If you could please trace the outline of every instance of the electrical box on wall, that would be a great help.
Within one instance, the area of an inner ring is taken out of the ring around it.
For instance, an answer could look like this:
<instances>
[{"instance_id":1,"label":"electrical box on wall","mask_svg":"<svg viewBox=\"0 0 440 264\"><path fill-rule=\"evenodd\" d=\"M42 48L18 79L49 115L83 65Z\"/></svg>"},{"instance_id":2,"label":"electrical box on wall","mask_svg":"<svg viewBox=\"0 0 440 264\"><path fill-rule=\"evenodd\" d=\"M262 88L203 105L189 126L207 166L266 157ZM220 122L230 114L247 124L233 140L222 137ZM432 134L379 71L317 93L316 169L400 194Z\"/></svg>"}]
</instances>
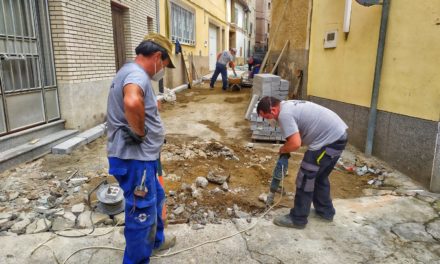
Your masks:
<instances>
[{"instance_id":1,"label":"electrical box on wall","mask_svg":"<svg viewBox=\"0 0 440 264\"><path fill-rule=\"evenodd\" d=\"M324 44L324 48L328 49L331 48L336 48L337 40L338 33L337 30L330 30L332 31L327 31L325 34Z\"/></svg>"}]
</instances>

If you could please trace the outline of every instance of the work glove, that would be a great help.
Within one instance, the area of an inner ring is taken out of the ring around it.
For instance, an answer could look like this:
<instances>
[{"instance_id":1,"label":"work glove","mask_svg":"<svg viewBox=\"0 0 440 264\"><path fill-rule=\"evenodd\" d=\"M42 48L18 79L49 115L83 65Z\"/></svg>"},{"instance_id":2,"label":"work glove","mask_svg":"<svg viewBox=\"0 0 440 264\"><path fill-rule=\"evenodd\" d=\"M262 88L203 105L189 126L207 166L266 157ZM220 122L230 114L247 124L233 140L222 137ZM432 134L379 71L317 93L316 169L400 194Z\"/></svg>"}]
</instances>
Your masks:
<instances>
[{"instance_id":1,"label":"work glove","mask_svg":"<svg viewBox=\"0 0 440 264\"><path fill-rule=\"evenodd\" d=\"M274 202L275 193L273 192L269 192L268 196L267 194L266 206L272 206Z\"/></svg>"},{"instance_id":2,"label":"work glove","mask_svg":"<svg viewBox=\"0 0 440 264\"><path fill-rule=\"evenodd\" d=\"M140 136L135 133L131 128L123 126L121 129L123 132L122 136L127 145L138 145L144 142L145 136Z\"/></svg>"}]
</instances>

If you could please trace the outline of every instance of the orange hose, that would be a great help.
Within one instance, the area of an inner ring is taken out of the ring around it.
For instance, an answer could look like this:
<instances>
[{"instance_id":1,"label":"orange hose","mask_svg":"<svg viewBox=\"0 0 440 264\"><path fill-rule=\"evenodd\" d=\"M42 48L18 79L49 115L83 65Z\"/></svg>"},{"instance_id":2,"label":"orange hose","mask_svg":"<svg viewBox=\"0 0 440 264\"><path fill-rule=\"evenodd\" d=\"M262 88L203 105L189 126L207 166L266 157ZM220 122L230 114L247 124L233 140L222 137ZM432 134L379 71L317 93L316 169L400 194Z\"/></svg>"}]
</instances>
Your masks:
<instances>
[{"instance_id":1,"label":"orange hose","mask_svg":"<svg viewBox=\"0 0 440 264\"><path fill-rule=\"evenodd\" d=\"M166 203L164 203L162 211L162 219L165 223L166 220L167 214L166 206ZM162 175L158 175L158 178L159 182L164 190L165 191L164 181Z\"/></svg>"}]
</instances>

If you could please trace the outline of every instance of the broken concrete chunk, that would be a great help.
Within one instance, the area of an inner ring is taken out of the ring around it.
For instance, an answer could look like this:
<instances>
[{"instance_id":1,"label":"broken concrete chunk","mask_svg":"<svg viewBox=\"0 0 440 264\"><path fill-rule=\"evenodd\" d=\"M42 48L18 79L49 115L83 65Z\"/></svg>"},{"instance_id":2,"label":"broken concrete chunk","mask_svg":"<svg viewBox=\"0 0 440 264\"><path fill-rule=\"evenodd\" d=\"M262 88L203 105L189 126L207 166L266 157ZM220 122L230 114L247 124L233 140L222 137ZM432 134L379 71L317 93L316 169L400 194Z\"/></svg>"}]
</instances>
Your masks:
<instances>
[{"instance_id":1,"label":"broken concrete chunk","mask_svg":"<svg viewBox=\"0 0 440 264\"><path fill-rule=\"evenodd\" d=\"M212 190L211 191L212 194L223 193L223 191L218 187L217 187Z\"/></svg>"},{"instance_id":2,"label":"broken concrete chunk","mask_svg":"<svg viewBox=\"0 0 440 264\"><path fill-rule=\"evenodd\" d=\"M440 221L438 218L437 220L428 224L426 229L427 231L434 239L439 240L440 240Z\"/></svg>"},{"instance_id":3,"label":"broken concrete chunk","mask_svg":"<svg viewBox=\"0 0 440 264\"><path fill-rule=\"evenodd\" d=\"M72 213L77 215L83 212L84 212L85 206L83 203L79 203L81 204L76 204L72 207L71 211Z\"/></svg>"},{"instance_id":4,"label":"broken concrete chunk","mask_svg":"<svg viewBox=\"0 0 440 264\"><path fill-rule=\"evenodd\" d=\"M221 172L217 170L212 170L211 172L210 170L207 176L207 179L208 181L213 183L218 184L220 185L229 180L230 175L226 174L225 172Z\"/></svg>"},{"instance_id":5,"label":"broken concrete chunk","mask_svg":"<svg viewBox=\"0 0 440 264\"><path fill-rule=\"evenodd\" d=\"M65 212L62 217L66 219L67 220L71 221L75 223L77 217L71 212Z\"/></svg>"},{"instance_id":6,"label":"broken concrete chunk","mask_svg":"<svg viewBox=\"0 0 440 264\"><path fill-rule=\"evenodd\" d=\"M228 208L226 209L227 213L228 216L232 216L233 214L233 209L232 208Z\"/></svg>"},{"instance_id":7,"label":"broken concrete chunk","mask_svg":"<svg viewBox=\"0 0 440 264\"><path fill-rule=\"evenodd\" d=\"M40 219L38 219L33 222L27 226L26 230L26 234L34 234L43 232L47 231L51 228L52 224L52 222L51 221L44 218Z\"/></svg>"},{"instance_id":8,"label":"broken concrete chunk","mask_svg":"<svg viewBox=\"0 0 440 264\"><path fill-rule=\"evenodd\" d=\"M262 202L266 203L267 199L267 194L265 193L261 193L263 194L260 194L259 198L258 196L259 201L263 201Z\"/></svg>"},{"instance_id":9,"label":"broken concrete chunk","mask_svg":"<svg viewBox=\"0 0 440 264\"><path fill-rule=\"evenodd\" d=\"M184 205L180 205L180 206L176 208L173 212L175 215L179 215L185 211L185 207Z\"/></svg>"},{"instance_id":10,"label":"broken concrete chunk","mask_svg":"<svg viewBox=\"0 0 440 264\"><path fill-rule=\"evenodd\" d=\"M193 230L197 230L205 228L204 227L204 226L200 224L194 224L192 227Z\"/></svg>"},{"instance_id":11,"label":"broken concrete chunk","mask_svg":"<svg viewBox=\"0 0 440 264\"><path fill-rule=\"evenodd\" d=\"M39 206L34 209L34 210L36 213L45 214L43 215L50 216L56 214L61 215L59 214L64 213L64 208L50 209L44 206Z\"/></svg>"},{"instance_id":12,"label":"broken concrete chunk","mask_svg":"<svg viewBox=\"0 0 440 264\"><path fill-rule=\"evenodd\" d=\"M16 200L14 199L18 198L19 194L19 192L15 191L13 192L8 193L8 200L11 201Z\"/></svg>"},{"instance_id":13,"label":"broken concrete chunk","mask_svg":"<svg viewBox=\"0 0 440 264\"><path fill-rule=\"evenodd\" d=\"M398 224L394 225L391 229L391 231L395 234L402 240L406 242L412 241L413 242L433 242L435 241L431 235L427 233L424 225L420 223L401 223L403 224Z\"/></svg>"},{"instance_id":14,"label":"broken concrete chunk","mask_svg":"<svg viewBox=\"0 0 440 264\"><path fill-rule=\"evenodd\" d=\"M205 188L207 187L209 183L207 179L204 177L197 177L196 180L196 186L198 187Z\"/></svg>"},{"instance_id":15,"label":"broken concrete chunk","mask_svg":"<svg viewBox=\"0 0 440 264\"><path fill-rule=\"evenodd\" d=\"M62 217L56 217L52 224L52 230L55 231L61 231L72 228L75 226L75 221L72 221Z\"/></svg>"},{"instance_id":16,"label":"broken concrete chunk","mask_svg":"<svg viewBox=\"0 0 440 264\"><path fill-rule=\"evenodd\" d=\"M221 189L226 192L230 189L229 188L228 183L226 181L222 184Z\"/></svg>"},{"instance_id":17,"label":"broken concrete chunk","mask_svg":"<svg viewBox=\"0 0 440 264\"><path fill-rule=\"evenodd\" d=\"M12 219L13 214L10 212L6 212L4 213L0 213L0 220L6 219L8 220Z\"/></svg>"},{"instance_id":18,"label":"broken concrete chunk","mask_svg":"<svg viewBox=\"0 0 440 264\"><path fill-rule=\"evenodd\" d=\"M85 211L78 216L78 226L81 228L88 228L92 227L92 223L90 220L90 214L92 214L92 220L94 225L97 225L105 222L109 217L108 215L97 212Z\"/></svg>"},{"instance_id":19,"label":"broken concrete chunk","mask_svg":"<svg viewBox=\"0 0 440 264\"><path fill-rule=\"evenodd\" d=\"M30 224L30 220L27 218L23 220L16 223L11 227L10 231L17 234L21 234L25 233L26 229L26 227Z\"/></svg>"},{"instance_id":20,"label":"broken concrete chunk","mask_svg":"<svg viewBox=\"0 0 440 264\"><path fill-rule=\"evenodd\" d=\"M202 193L198 190L196 190L198 189L194 190L191 194L193 198L198 198L202 197Z\"/></svg>"}]
</instances>

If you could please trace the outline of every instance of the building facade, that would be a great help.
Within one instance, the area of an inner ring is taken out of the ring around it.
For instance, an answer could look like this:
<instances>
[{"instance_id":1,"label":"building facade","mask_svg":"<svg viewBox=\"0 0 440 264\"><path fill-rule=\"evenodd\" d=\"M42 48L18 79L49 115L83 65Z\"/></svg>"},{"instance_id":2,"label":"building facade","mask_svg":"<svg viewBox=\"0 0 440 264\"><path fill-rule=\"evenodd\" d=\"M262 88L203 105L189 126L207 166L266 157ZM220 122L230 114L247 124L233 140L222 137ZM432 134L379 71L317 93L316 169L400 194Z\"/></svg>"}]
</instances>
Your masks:
<instances>
[{"instance_id":1,"label":"building facade","mask_svg":"<svg viewBox=\"0 0 440 264\"><path fill-rule=\"evenodd\" d=\"M421 5L418 1L400 0L391 2L388 18L383 59L378 96L377 113L372 153L391 164L397 169L407 174L433 191L440 192L440 77L438 73L440 53L438 46L440 42L440 6L437 0L426 0ZM382 5L376 5L368 7L360 5L355 1L320 0L313 3L309 68L308 93L311 99L336 111L348 123L350 143L362 150L365 149L371 104L380 26L382 13Z\"/></svg>"},{"instance_id":2,"label":"building facade","mask_svg":"<svg viewBox=\"0 0 440 264\"><path fill-rule=\"evenodd\" d=\"M18 1L2 1L0 7L0 49L1 61L0 122L0 136L48 123L61 119L65 120L65 127L84 130L104 121L105 115L108 89L117 69L126 61L134 58L134 48L148 32L156 30L156 18L158 2L149 0L136 1L132 0L105 1L83 0L40 0L36 1L24 0Z\"/></svg>"},{"instance_id":3,"label":"building facade","mask_svg":"<svg viewBox=\"0 0 440 264\"><path fill-rule=\"evenodd\" d=\"M159 11L160 15L160 33L170 38L173 43L179 42L182 48L183 57L185 60L185 66L190 69L190 56L199 77L209 72L213 65L215 65L216 56L220 51L225 49L229 46L228 39L228 26L226 22L226 1L220 0L210 0L206 1L198 0L160 0L160 6ZM187 76L185 71L181 54L175 55L176 69L167 69L164 81L165 87L172 88L187 82Z\"/></svg>"},{"instance_id":4,"label":"building facade","mask_svg":"<svg viewBox=\"0 0 440 264\"><path fill-rule=\"evenodd\" d=\"M274 72L290 82L290 96L296 98L305 98L307 94L308 62L310 33L310 21L312 13L312 0L281 0L279 1L272 1L271 10L271 17L268 44L268 50L267 71L271 71L279 58L279 63ZM281 54L284 48L283 54Z\"/></svg>"},{"instance_id":5,"label":"building facade","mask_svg":"<svg viewBox=\"0 0 440 264\"><path fill-rule=\"evenodd\" d=\"M258 51L267 51L268 47L268 42L270 25L271 21L271 0L256 0L256 27L255 46Z\"/></svg>"},{"instance_id":6,"label":"building facade","mask_svg":"<svg viewBox=\"0 0 440 264\"><path fill-rule=\"evenodd\" d=\"M246 58L250 56L252 47L251 48L250 26L252 19L252 14L250 6L249 1L239 0L235 0L231 2L231 18L232 19L228 20L230 27L229 35L229 39L230 47L237 49L236 59L236 63L241 64L245 62Z\"/></svg>"}]
</instances>

